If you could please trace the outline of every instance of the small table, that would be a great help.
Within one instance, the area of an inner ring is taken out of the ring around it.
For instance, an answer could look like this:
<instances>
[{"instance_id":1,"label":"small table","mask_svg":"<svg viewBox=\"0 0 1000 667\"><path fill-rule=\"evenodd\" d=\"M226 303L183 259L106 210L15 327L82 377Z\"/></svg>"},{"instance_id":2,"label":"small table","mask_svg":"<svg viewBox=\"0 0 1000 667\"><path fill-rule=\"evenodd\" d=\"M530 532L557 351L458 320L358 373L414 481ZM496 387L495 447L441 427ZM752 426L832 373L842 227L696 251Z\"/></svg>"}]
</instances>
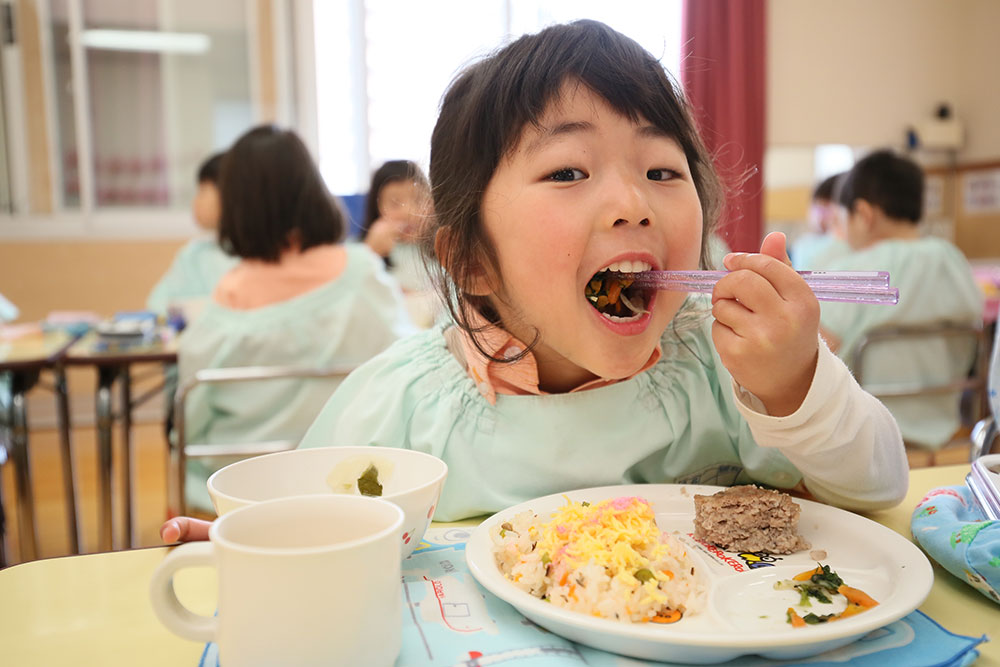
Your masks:
<instances>
[{"instance_id":1,"label":"small table","mask_svg":"<svg viewBox=\"0 0 1000 667\"><path fill-rule=\"evenodd\" d=\"M30 560L37 557L37 537L35 528L33 496L28 449L28 428L25 395L37 382L42 370L48 368L54 371L54 388L58 407L61 455L63 459L63 477L67 508L68 531L72 552L79 553L78 519L75 498L75 489L69 427L69 410L65 375L59 361L76 337L61 331L43 331L39 329L8 340L0 341L0 374L8 374L10 378L11 400L8 410L8 419L11 432L10 462L13 467L17 498L19 537L21 560ZM6 564L5 540L0 535L0 567Z\"/></svg>"},{"instance_id":2,"label":"small table","mask_svg":"<svg viewBox=\"0 0 1000 667\"><path fill-rule=\"evenodd\" d=\"M112 432L115 420L112 405L112 390L115 380L119 381L121 408L120 416L122 442L121 472L125 494L123 528L125 549L133 546L131 413L133 408L141 404L160 391L160 387L133 400L131 386L131 365L139 363L176 363L177 359L175 340L165 341L159 336L140 344L110 346L95 333L91 332L72 344L66 352L63 362L66 366L94 366L98 375L96 393L96 426L98 453L98 482L99 506L98 549L106 552L114 548L112 489L112 471L113 459Z\"/></svg>"},{"instance_id":3,"label":"small table","mask_svg":"<svg viewBox=\"0 0 1000 667\"><path fill-rule=\"evenodd\" d=\"M167 546L127 551L55 558L16 565L0 573L0 638L5 664L74 664L133 665L138 661L145 665L197 665L204 644L183 639L171 633L156 619L149 600L149 585L153 572L170 550ZM980 645L978 667L1000 667L1000 607L935 564L933 588L920 609L955 632L973 637L992 632L992 641ZM908 537L910 514L926 492L934 487L962 483L969 465L957 465L911 470L910 492L898 507L870 514L870 518ZM174 582L178 596L194 612L211 615L216 601L216 575L210 568L193 568L178 572ZM457 525L475 525L476 521L464 521Z\"/></svg>"}]
</instances>

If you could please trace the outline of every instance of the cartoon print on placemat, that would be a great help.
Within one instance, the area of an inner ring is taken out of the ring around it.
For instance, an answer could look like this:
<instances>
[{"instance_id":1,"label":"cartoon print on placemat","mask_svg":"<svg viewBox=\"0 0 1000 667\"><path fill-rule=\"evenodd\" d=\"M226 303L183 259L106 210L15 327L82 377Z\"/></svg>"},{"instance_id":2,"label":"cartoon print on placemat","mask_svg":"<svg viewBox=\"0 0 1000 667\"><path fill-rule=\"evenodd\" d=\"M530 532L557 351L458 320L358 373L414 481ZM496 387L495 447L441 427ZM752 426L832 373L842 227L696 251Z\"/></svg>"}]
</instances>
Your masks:
<instances>
[{"instance_id":1,"label":"cartoon print on placemat","mask_svg":"<svg viewBox=\"0 0 1000 667\"><path fill-rule=\"evenodd\" d=\"M971 542L980 531L994 523L993 521L985 521L981 522L966 524L951 534L950 543L953 549L957 547L959 543L967 544Z\"/></svg>"},{"instance_id":2,"label":"cartoon print on placemat","mask_svg":"<svg viewBox=\"0 0 1000 667\"><path fill-rule=\"evenodd\" d=\"M968 583L975 588L995 601L1000 602L1000 596L985 579L977 574L970 571L967 569L963 569Z\"/></svg>"},{"instance_id":3,"label":"cartoon print on placemat","mask_svg":"<svg viewBox=\"0 0 1000 667\"><path fill-rule=\"evenodd\" d=\"M961 503L963 507L967 507L967 503L963 496L952 489L948 487L940 487L932 490L925 495L917 505L918 507L922 505L932 498L939 496L946 496L953 497Z\"/></svg>"}]
</instances>

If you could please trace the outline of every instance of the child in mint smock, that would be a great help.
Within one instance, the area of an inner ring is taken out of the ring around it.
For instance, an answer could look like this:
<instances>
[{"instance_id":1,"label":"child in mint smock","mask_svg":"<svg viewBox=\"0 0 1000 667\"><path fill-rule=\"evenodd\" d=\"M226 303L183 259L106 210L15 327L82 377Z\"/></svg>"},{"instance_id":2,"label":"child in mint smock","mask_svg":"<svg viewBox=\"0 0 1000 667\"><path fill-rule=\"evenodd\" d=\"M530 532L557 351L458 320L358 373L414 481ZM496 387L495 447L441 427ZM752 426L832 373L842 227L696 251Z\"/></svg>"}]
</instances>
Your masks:
<instances>
[{"instance_id":1,"label":"child in mint smock","mask_svg":"<svg viewBox=\"0 0 1000 667\"><path fill-rule=\"evenodd\" d=\"M148 296L146 304L147 309L165 317L171 307L181 308L186 319L192 319L207 301L219 279L237 263L238 258L227 255L219 245L216 235L220 216L220 207L218 185L222 153L217 153L204 161L199 168L197 177L198 189L192 204L193 217L197 225L206 235L191 239L179 250L166 273L161 277Z\"/></svg>"},{"instance_id":2,"label":"child in mint smock","mask_svg":"<svg viewBox=\"0 0 1000 667\"><path fill-rule=\"evenodd\" d=\"M853 253L828 266L835 271L885 270L890 274L891 284L899 289L899 304L890 307L828 302L822 304L821 324L841 358L851 365L857 344L866 333L884 326L930 324L944 321L977 325L982 321L983 298L966 257L950 242L936 237L921 237L918 227L923 201L923 173L910 159L880 150L859 161L845 179L841 201L849 213L847 232ZM867 387L918 380L946 381L963 378L972 365L976 351L969 341L956 338L875 344L865 352L863 380ZM930 396L884 399L898 423L905 441L933 450L947 443L960 426L959 397L957 393Z\"/></svg>"},{"instance_id":3,"label":"child in mint smock","mask_svg":"<svg viewBox=\"0 0 1000 667\"><path fill-rule=\"evenodd\" d=\"M823 501L858 510L896 505L906 492L908 470L901 439L888 410L860 387L818 337L819 308L814 295L787 263L783 235L765 238L760 254L729 255L724 262L732 274L720 280L710 301L674 292L652 292L625 285L607 272L707 267L719 184L680 98L654 58L629 39L596 22L583 21L524 37L462 73L445 96L432 142L431 166L435 211L425 248L441 262L443 294L454 320L397 343L348 376L303 439L302 446L372 445L411 448L431 453L447 461L450 473L434 518L453 520L495 511L538 496L593 485L645 482L729 484L754 481L782 488L804 488Z\"/></svg>"},{"instance_id":4,"label":"child in mint smock","mask_svg":"<svg viewBox=\"0 0 1000 667\"><path fill-rule=\"evenodd\" d=\"M790 249L791 265L797 270L826 270L830 263L850 253L850 248L845 239L842 221L836 197L838 182L846 174L836 174L823 179L812 192L808 223L808 230L796 238Z\"/></svg>"},{"instance_id":5,"label":"child in mint smock","mask_svg":"<svg viewBox=\"0 0 1000 667\"><path fill-rule=\"evenodd\" d=\"M315 368L359 365L413 330L398 285L386 274L382 261L363 244L340 244L345 224L301 141L293 133L266 126L252 130L239 139L227 155L221 182L222 204L220 236L242 260L222 278L200 316L179 336L178 351L181 384L201 369L246 366L301 366ZM288 379L218 385L199 385L189 394L186 404L186 439L188 443L226 444L299 439L336 387L336 380ZM208 475L230 461L219 459L188 459L185 493L189 506L208 512L212 510L205 485Z\"/></svg>"}]
</instances>

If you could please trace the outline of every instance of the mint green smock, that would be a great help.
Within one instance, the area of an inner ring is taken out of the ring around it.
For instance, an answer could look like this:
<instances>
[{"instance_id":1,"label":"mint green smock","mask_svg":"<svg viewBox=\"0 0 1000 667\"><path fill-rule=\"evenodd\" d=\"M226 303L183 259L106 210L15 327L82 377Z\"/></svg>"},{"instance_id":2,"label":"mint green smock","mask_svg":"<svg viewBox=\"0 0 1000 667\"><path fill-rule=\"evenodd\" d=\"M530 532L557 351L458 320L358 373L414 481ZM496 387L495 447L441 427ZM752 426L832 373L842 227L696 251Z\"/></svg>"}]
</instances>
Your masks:
<instances>
[{"instance_id":1,"label":"mint green smock","mask_svg":"<svg viewBox=\"0 0 1000 667\"><path fill-rule=\"evenodd\" d=\"M146 304L147 309L163 315L171 304L203 300L207 302L220 278L238 263L238 258L227 255L221 248L215 239L202 237L190 240L179 250L167 272L161 277L148 296Z\"/></svg>"},{"instance_id":2,"label":"mint green smock","mask_svg":"<svg viewBox=\"0 0 1000 667\"><path fill-rule=\"evenodd\" d=\"M705 316L679 337L669 329L662 339L663 358L651 368L628 380L600 388L558 395L498 395L496 405L491 405L446 346L442 324L401 341L351 374L331 399L301 442L302 447L372 445L413 449L439 456L449 465L448 479L434 517L444 522L493 512L543 495L591 486L649 482L729 485L754 481L788 489L798 483L802 476L779 450L758 447L735 404L730 376L716 354L710 338L711 319Z\"/></svg>"},{"instance_id":3,"label":"mint green smock","mask_svg":"<svg viewBox=\"0 0 1000 667\"><path fill-rule=\"evenodd\" d=\"M210 301L198 318L180 335L178 353L181 385L201 369L246 366L301 366L313 368L360 365L401 337L416 331L408 317L399 286L386 274L382 260L362 244L348 244L346 268L335 280L289 300L250 310L234 310ZM340 379L286 379L199 386L190 392L186 404L186 439L188 444L226 444L300 439L338 384ZM190 459L187 466L186 495L189 506L212 510L205 483L212 472L231 461L219 459Z\"/></svg>"},{"instance_id":4,"label":"mint green smock","mask_svg":"<svg viewBox=\"0 0 1000 667\"><path fill-rule=\"evenodd\" d=\"M837 238L831 234L825 234L805 233L797 238L792 245L789 253L793 268L797 270L808 270L812 271L825 270L833 263L852 252L846 241Z\"/></svg>"},{"instance_id":5,"label":"mint green smock","mask_svg":"<svg viewBox=\"0 0 1000 667\"><path fill-rule=\"evenodd\" d=\"M882 241L844 257L828 266L830 270L882 270L890 272L890 284L899 289L899 303L893 306L848 304L832 302L821 302L821 325L842 340L837 354L851 367L855 348L866 333L882 326L926 324L942 321L981 324L983 296L974 279L969 263L960 250L948 241L933 236L911 240L894 239ZM934 341L877 343L865 351L862 382L876 394L878 387L905 384L916 380L942 382L964 376L971 367L975 351L967 342L956 339L943 339ZM934 450L946 444L960 426L959 394L951 393L924 397L887 398L883 401L895 418L905 441Z\"/></svg>"}]
</instances>

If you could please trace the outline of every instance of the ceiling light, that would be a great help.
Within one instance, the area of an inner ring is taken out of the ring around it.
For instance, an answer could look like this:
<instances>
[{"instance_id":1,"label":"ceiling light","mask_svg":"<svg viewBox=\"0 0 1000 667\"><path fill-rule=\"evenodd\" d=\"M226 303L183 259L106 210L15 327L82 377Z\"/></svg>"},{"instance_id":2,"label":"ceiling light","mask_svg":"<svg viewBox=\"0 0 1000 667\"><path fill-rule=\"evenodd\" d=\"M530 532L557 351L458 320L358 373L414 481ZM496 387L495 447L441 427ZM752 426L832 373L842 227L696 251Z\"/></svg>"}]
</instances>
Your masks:
<instances>
[{"instance_id":1,"label":"ceiling light","mask_svg":"<svg viewBox=\"0 0 1000 667\"><path fill-rule=\"evenodd\" d=\"M206 34L151 31L99 29L82 31L81 41L84 46L93 49L171 53L203 53L209 50L211 43L210 37Z\"/></svg>"}]
</instances>

